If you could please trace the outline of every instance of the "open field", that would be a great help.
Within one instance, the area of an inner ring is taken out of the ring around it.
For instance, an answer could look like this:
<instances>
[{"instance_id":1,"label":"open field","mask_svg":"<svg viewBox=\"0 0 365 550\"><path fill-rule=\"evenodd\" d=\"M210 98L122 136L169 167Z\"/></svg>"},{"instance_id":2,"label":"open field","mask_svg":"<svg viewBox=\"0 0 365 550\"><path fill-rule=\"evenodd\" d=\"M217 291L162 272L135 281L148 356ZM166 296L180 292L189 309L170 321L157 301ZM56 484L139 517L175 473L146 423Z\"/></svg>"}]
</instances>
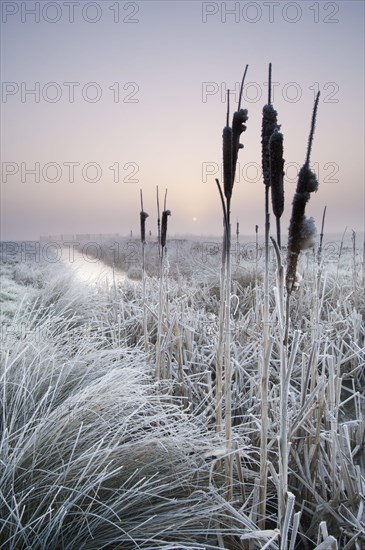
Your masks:
<instances>
[{"instance_id":1,"label":"open field","mask_svg":"<svg viewBox=\"0 0 365 550\"><path fill-rule=\"evenodd\" d=\"M275 256L270 257L270 356L267 412L268 456L267 495L264 519L259 496L262 418L261 380L263 353L263 264L244 243L241 247L247 254L232 255L232 302L230 328L232 442L233 494L227 499L226 438L217 425L216 370L219 317L220 252L214 244L181 240L169 243L164 269L164 307L162 313L157 248L151 247L146 256L145 295L142 284L119 275L85 283L68 261L31 261L18 253L8 254L2 266L1 302L2 306L1 414L0 546L8 549L139 548L219 548L238 549L279 548L278 520L280 407L280 344L278 303L275 299ZM300 283L290 300L289 365L287 397L288 476L287 533L280 533L289 548L363 548L365 543L364 491L365 307L361 252L345 246L340 251L324 254L320 266L313 251L300 255ZM117 267L140 279L140 245L136 240L126 250L133 262L129 266L125 254L119 254ZM163 375L156 378L156 361L160 362ZM93 255L83 255L90 271ZM103 245L103 259L107 262L108 247ZM222 410L225 418L227 405L223 397Z\"/></svg>"}]
</instances>

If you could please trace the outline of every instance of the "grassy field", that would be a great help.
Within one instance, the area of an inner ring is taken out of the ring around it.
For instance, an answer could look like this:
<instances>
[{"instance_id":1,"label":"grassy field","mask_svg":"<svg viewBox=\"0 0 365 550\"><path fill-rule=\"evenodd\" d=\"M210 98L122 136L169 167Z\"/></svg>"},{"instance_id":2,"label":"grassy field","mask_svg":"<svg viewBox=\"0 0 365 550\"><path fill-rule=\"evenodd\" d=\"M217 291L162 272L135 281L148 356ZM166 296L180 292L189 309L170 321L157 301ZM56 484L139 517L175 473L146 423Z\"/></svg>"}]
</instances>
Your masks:
<instances>
[{"instance_id":1,"label":"grassy field","mask_svg":"<svg viewBox=\"0 0 365 550\"><path fill-rule=\"evenodd\" d=\"M3 256L1 293L2 345L0 380L1 409L0 546L7 549L102 549L213 548L228 549L323 548L360 549L365 547L364 492L365 311L363 257L349 246L325 249L320 264L314 250L299 256L300 284L291 295L285 432L288 445L288 484L284 523L278 521L278 503L282 489L279 440L282 435L280 373L281 356L280 303L277 299L276 265L273 250L270 255L270 354L266 404L262 400L263 328L263 262L254 245L241 244L232 255L232 292L229 324L232 376L221 401L223 418L227 416L226 390L230 392L232 444L227 450L225 434L217 425L217 365L219 332L221 247L219 243L181 240L168 242L161 278L157 246L146 247L146 274L141 284L141 245L136 241L120 241L117 257L108 243L102 245L103 260L127 272L135 279L85 284L61 261L31 261L18 252ZM267 466L265 507L260 500L260 472L263 405L267 414ZM232 464L232 494L227 498L227 452ZM156 377L156 361L162 369Z\"/></svg>"}]
</instances>

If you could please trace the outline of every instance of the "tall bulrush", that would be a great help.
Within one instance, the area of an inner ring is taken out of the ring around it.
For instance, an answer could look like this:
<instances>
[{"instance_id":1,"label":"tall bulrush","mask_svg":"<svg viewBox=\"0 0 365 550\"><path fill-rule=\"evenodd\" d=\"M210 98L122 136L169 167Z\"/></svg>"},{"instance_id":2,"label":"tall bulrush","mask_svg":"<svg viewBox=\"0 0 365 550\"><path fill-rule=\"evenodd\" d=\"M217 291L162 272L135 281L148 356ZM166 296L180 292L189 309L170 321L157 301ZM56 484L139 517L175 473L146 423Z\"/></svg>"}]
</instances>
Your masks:
<instances>
[{"instance_id":1,"label":"tall bulrush","mask_svg":"<svg viewBox=\"0 0 365 550\"><path fill-rule=\"evenodd\" d=\"M283 166L280 160L282 156L282 134L278 135L277 113L271 102L271 80L272 66L269 62L268 89L268 102L263 108L261 140L262 148L262 169L265 188L265 254L264 287L263 328L263 356L259 371L261 398L261 422L260 445L261 450L260 461L260 526L264 528L266 511L267 464L268 408L268 392L269 364L272 345L270 341L269 322L269 249L270 227L269 197L273 176L275 180L274 200L277 214L281 216L283 205L283 195L279 192L283 186L280 178Z\"/></svg>"},{"instance_id":2,"label":"tall bulrush","mask_svg":"<svg viewBox=\"0 0 365 550\"><path fill-rule=\"evenodd\" d=\"M159 193L158 186L156 186L156 192L157 212L157 230L158 248L158 252L160 258L160 254L161 234L161 225L160 212L159 197Z\"/></svg>"},{"instance_id":3,"label":"tall bulrush","mask_svg":"<svg viewBox=\"0 0 365 550\"><path fill-rule=\"evenodd\" d=\"M162 213L160 241L160 277L159 300L158 329L156 349L156 379L167 378L169 373L166 372L165 359L164 361L165 353L163 347L163 336L162 332L163 320L163 316L166 308L167 300L167 290L165 286L167 278L165 276L165 263L167 234L167 224L168 218L171 214L170 210L166 209L166 204L167 190L166 190L164 202L164 209Z\"/></svg>"},{"instance_id":4,"label":"tall bulrush","mask_svg":"<svg viewBox=\"0 0 365 550\"><path fill-rule=\"evenodd\" d=\"M146 233L145 228L146 220L149 215L144 211L143 206L143 201L142 190L140 190L141 209L140 214L140 227L142 250L142 291L143 311L144 319L143 317L144 340L144 349L147 354L148 348L148 341L147 318L146 295L146 284L145 261L145 255Z\"/></svg>"},{"instance_id":5,"label":"tall bulrush","mask_svg":"<svg viewBox=\"0 0 365 550\"><path fill-rule=\"evenodd\" d=\"M238 153L243 146L240 142L240 136L246 129L245 123L248 119L247 109L241 109L241 103L243 88L248 66L246 65L241 84L237 111L233 115L231 127L229 123L230 108L229 101L229 89L227 95L227 107L226 124L223 130L223 192L218 178L216 181L222 204L224 229L221 276L221 287L220 328L218 338L216 372L216 421L217 431L221 432L223 423L222 416L223 380L224 378L225 432L227 454L225 461L225 469L227 488L227 499L231 500L233 493L233 479L231 402L231 365L230 348L231 344L230 335L231 273L231 232L230 209L235 176Z\"/></svg>"},{"instance_id":6,"label":"tall bulrush","mask_svg":"<svg viewBox=\"0 0 365 550\"><path fill-rule=\"evenodd\" d=\"M322 261L322 250L323 244L324 230L325 218L326 214L327 206L325 206L323 212L322 218L321 231L319 241L319 245L317 253L317 259L318 267L321 267Z\"/></svg>"},{"instance_id":7,"label":"tall bulrush","mask_svg":"<svg viewBox=\"0 0 365 550\"><path fill-rule=\"evenodd\" d=\"M363 244L362 261L362 286L365 286L365 234L364 236Z\"/></svg>"},{"instance_id":8,"label":"tall bulrush","mask_svg":"<svg viewBox=\"0 0 365 550\"><path fill-rule=\"evenodd\" d=\"M275 204L275 214L278 220L281 217L284 205L283 198L283 171L282 148L282 135L279 131L280 127L277 123L277 112L274 108L271 102L271 82L272 66L269 62L268 89L268 103L263 107L262 130L261 134L262 154L262 165L263 179L265 187L265 264L264 287L264 349L267 350L269 337L269 280L268 276L269 256L270 219L269 206L269 197L272 181L274 181L273 204Z\"/></svg>"},{"instance_id":9,"label":"tall bulrush","mask_svg":"<svg viewBox=\"0 0 365 550\"><path fill-rule=\"evenodd\" d=\"M316 175L310 168L310 157L314 134L318 104L320 93L319 91L315 100L312 117L310 133L308 143L306 160L299 173L296 191L293 199L292 208L292 213L289 228L287 259L286 282L287 300L288 302L296 282L296 274L298 258L301 251L310 248L313 244L313 240L316 232L313 218L306 218L305 213L306 205L310 198L310 194L318 189L318 181Z\"/></svg>"},{"instance_id":10,"label":"tall bulrush","mask_svg":"<svg viewBox=\"0 0 365 550\"><path fill-rule=\"evenodd\" d=\"M263 107L262 130L261 134L262 154L262 169L265 188L265 254L269 244L270 219L269 216L269 192L271 184L270 165L270 140L275 130L279 129L277 122L277 112L274 108L271 102L271 80L272 66L269 62L268 93L268 103Z\"/></svg>"},{"instance_id":11,"label":"tall bulrush","mask_svg":"<svg viewBox=\"0 0 365 550\"><path fill-rule=\"evenodd\" d=\"M290 353L288 358L288 338L290 297L296 281L296 272L298 257L301 251L313 245L313 238L315 234L315 226L312 218L307 219L305 215L305 208L312 192L318 190L318 182L314 173L310 168L310 156L314 133L319 96L318 92L315 101L307 150L307 154L305 162L299 173L297 186L293 201L293 206L289 229L286 276L284 280L279 249L276 248L278 268L276 296L279 324L280 348L280 392L279 453L278 521L283 534L285 522L285 513L288 502L288 458L289 454L288 437L288 397L290 378L300 338L300 331L294 330ZM284 296L284 286L286 290L286 308Z\"/></svg>"}]
</instances>

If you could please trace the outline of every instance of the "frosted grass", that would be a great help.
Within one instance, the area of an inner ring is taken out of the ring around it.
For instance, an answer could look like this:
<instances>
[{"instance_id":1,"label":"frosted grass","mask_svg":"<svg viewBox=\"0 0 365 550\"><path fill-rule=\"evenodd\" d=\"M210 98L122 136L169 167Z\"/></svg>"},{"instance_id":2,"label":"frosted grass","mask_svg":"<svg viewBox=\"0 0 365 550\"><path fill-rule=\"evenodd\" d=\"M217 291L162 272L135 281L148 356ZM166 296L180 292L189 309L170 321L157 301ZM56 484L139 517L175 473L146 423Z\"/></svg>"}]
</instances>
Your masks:
<instances>
[{"instance_id":1,"label":"frosted grass","mask_svg":"<svg viewBox=\"0 0 365 550\"><path fill-rule=\"evenodd\" d=\"M219 443L202 414L189 414L179 398L163 394L151 375L151 370L141 349L123 345L123 337L118 347L108 333L111 293L104 287L81 285L67 271L54 267L44 277L43 288L15 316L16 322L26 327L22 333L7 332L3 348L0 376L2 412L1 416L0 533L1 546L12 549L39 548L218 548L218 537L254 533L257 527L245 514L229 508L217 488L209 484L211 461L206 458Z\"/></svg>"},{"instance_id":2,"label":"frosted grass","mask_svg":"<svg viewBox=\"0 0 365 550\"><path fill-rule=\"evenodd\" d=\"M155 382L153 354L144 352L144 318L141 286L130 282L85 284L60 265L5 266L3 280L9 295L3 329L0 380L1 395L0 544L6 548L243 548L278 548L277 523L279 380L278 313L273 295L270 302L273 343L268 390L268 486L266 529L259 529L259 467L261 426L258 369L262 347L262 274L251 274L252 265L234 285L231 320L232 404L233 501L226 503L224 471L225 443L215 431L215 357L219 304L212 257L211 268L202 273L194 263L191 277L175 273L168 283L168 311L162 347L171 379ZM298 264L302 279L290 312L292 326L301 333L288 387L288 436L289 440L288 489L296 497L292 515L288 512L285 535L290 548L306 543L309 549L338 540L339 548L362 546L364 539L364 432L364 365L364 295L358 277L355 288L350 263L344 251L339 268L324 265L319 272L314 254L303 255ZM147 327L151 348L156 344L159 283L153 276L146 277Z\"/></svg>"}]
</instances>

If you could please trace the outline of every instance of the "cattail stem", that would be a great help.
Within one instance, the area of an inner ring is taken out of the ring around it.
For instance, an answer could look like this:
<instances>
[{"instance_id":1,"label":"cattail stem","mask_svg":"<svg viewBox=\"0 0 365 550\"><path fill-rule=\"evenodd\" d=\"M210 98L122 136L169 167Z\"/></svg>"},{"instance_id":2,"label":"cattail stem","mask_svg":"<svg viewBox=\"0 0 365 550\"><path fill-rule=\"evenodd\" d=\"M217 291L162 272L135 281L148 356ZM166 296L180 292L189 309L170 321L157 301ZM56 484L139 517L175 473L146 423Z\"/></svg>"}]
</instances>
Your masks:
<instances>
[{"instance_id":1,"label":"cattail stem","mask_svg":"<svg viewBox=\"0 0 365 550\"><path fill-rule=\"evenodd\" d=\"M352 265L353 285L353 289L355 300L356 303L356 287L357 283L356 262L356 233L353 229L352 232Z\"/></svg>"},{"instance_id":2,"label":"cattail stem","mask_svg":"<svg viewBox=\"0 0 365 550\"><path fill-rule=\"evenodd\" d=\"M241 83L240 89L238 106L237 111L239 112L241 108L241 103L243 91L244 83L246 75L248 68L248 64L246 64L245 70L242 78Z\"/></svg>"},{"instance_id":3,"label":"cattail stem","mask_svg":"<svg viewBox=\"0 0 365 550\"><path fill-rule=\"evenodd\" d=\"M156 368L155 375L157 380L165 378L163 340L162 328L165 300L164 286L163 263L163 255L161 255L161 265L159 287L159 297L158 320L157 334L156 349Z\"/></svg>"},{"instance_id":4,"label":"cattail stem","mask_svg":"<svg viewBox=\"0 0 365 550\"><path fill-rule=\"evenodd\" d=\"M231 341L230 335L231 297L231 236L230 213L230 202L233 185L232 176L231 172L231 183L229 187L230 191L228 195L226 193L225 220L224 243L224 256L223 263L225 266L225 271L223 292L224 302L224 316L223 320L224 332L224 368L225 366L224 379L225 413L225 426L226 448L225 466L226 488L226 497L227 501L231 501L233 497L233 466L232 443L231 408L231 357L230 353Z\"/></svg>"},{"instance_id":5,"label":"cattail stem","mask_svg":"<svg viewBox=\"0 0 365 550\"><path fill-rule=\"evenodd\" d=\"M228 229L228 225L227 210L226 205L224 199L224 197L220 183L218 179L215 179L218 189L221 200L223 214L224 230L224 239L226 239L226 237Z\"/></svg>"},{"instance_id":6,"label":"cattail stem","mask_svg":"<svg viewBox=\"0 0 365 550\"><path fill-rule=\"evenodd\" d=\"M279 433L279 480L278 501L279 507L278 522L282 535L285 515L288 485L287 483L288 477L288 448L287 403L289 382L288 378L287 357L287 348L284 342L285 321L284 304L284 285L285 281L284 274L284 269L282 263L280 250L275 240L271 237L276 255L277 268L276 271L276 290L275 294L278 323L277 327L279 335L280 347L279 355L280 359L280 410Z\"/></svg>"},{"instance_id":7,"label":"cattail stem","mask_svg":"<svg viewBox=\"0 0 365 550\"><path fill-rule=\"evenodd\" d=\"M270 358L269 354L270 344L269 315L269 249L270 227L269 200L269 196L271 180L270 175L270 155L269 142L270 138L277 126L277 113L271 105L271 62L269 65L269 80L268 103L263 109L262 130L262 167L265 189L265 256L264 279L263 333L263 351L262 364L259 363L259 373L261 397L261 416L266 418L267 414L268 387L267 382L269 374L269 364ZM260 445L264 452L261 452L260 461L260 528L265 529L266 504L267 468L267 422L261 422Z\"/></svg>"},{"instance_id":8,"label":"cattail stem","mask_svg":"<svg viewBox=\"0 0 365 550\"><path fill-rule=\"evenodd\" d=\"M146 284L145 261L145 243L146 245L145 236L145 225L148 214L144 212L143 205L143 199L142 190L141 188L140 193L141 208L140 217L141 233L142 253L142 292L143 314L144 343L144 349L147 354L148 350L148 340L147 317L146 292Z\"/></svg>"},{"instance_id":9,"label":"cattail stem","mask_svg":"<svg viewBox=\"0 0 365 550\"><path fill-rule=\"evenodd\" d=\"M230 335L231 299L231 238L230 207L238 154L239 149L243 147L240 143L240 134L247 129L244 124L247 120L247 110L240 109L244 80L247 70L247 65L242 80L239 101L239 110L233 114L232 128L229 124L230 106L229 102L230 96L229 89L227 95L227 105L226 124L223 130L223 193L219 181L216 180L223 210L223 222L224 230L221 275L221 296L219 332L217 347L216 376L216 423L217 431L220 432L222 428L223 366L224 366L225 429L226 449L225 466L226 488L226 498L230 501L233 496L233 464L232 441L231 396L231 339Z\"/></svg>"},{"instance_id":10,"label":"cattail stem","mask_svg":"<svg viewBox=\"0 0 365 550\"><path fill-rule=\"evenodd\" d=\"M307 154L305 163L309 166L310 157L312 146L315 128L316 118L320 93L318 90L315 101L313 111L312 117L311 126L308 142L307 150Z\"/></svg>"},{"instance_id":11,"label":"cattail stem","mask_svg":"<svg viewBox=\"0 0 365 550\"><path fill-rule=\"evenodd\" d=\"M263 334L264 338L264 353L266 353L268 341L269 331L269 249L270 227L269 199L269 188L267 185L265 188L265 261L264 284L264 330Z\"/></svg>"},{"instance_id":12,"label":"cattail stem","mask_svg":"<svg viewBox=\"0 0 365 550\"><path fill-rule=\"evenodd\" d=\"M141 211L143 211L143 198L142 189L140 189L140 197L141 207Z\"/></svg>"},{"instance_id":13,"label":"cattail stem","mask_svg":"<svg viewBox=\"0 0 365 550\"><path fill-rule=\"evenodd\" d=\"M229 123L230 105L230 91L228 88L227 93L227 104L226 121L226 127L229 127Z\"/></svg>"},{"instance_id":14,"label":"cattail stem","mask_svg":"<svg viewBox=\"0 0 365 550\"><path fill-rule=\"evenodd\" d=\"M143 310L144 318L143 322L144 332L144 350L146 354L148 351L148 332L147 315L146 292L146 283L145 260L145 241L142 244L142 292Z\"/></svg>"},{"instance_id":15,"label":"cattail stem","mask_svg":"<svg viewBox=\"0 0 365 550\"><path fill-rule=\"evenodd\" d=\"M347 226L346 226L341 239L339 250L337 262L336 277L336 285L338 281L339 269L340 265L340 261L342 254L343 247L345 235L347 230ZM364 241L365 243L365 240Z\"/></svg>"},{"instance_id":16,"label":"cattail stem","mask_svg":"<svg viewBox=\"0 0 365 550\"><path fill-rule=\"evenodd\" d=\"M164 337L162 333L163 318L167 303L167 291L165 287L165 264L167 229L167 224L168 216L171 215L170 210L166 210L166 199L167 191L166 189L164 204L165 209L162 214L161 229L161 241L160 276L159 299L158 329L156 349L156 378L158 379L167 377L165 362L165 354L163 346Z\"/></svg>"},{"instance_id":17,"label":"cattail stem","mask_svg":"<svg viewBox=\"0 0 365 550\"><path fill-rule=\"evenodd\" d=\"M223 232L222 255L222 259L220 283L220 297L221 295L219 314L219 329L217 345L216 370L216 430L219 434L222 430L223 420L222 410L223 390L223 357L225 314L224 300L226 279L225 280L226 266L226 254L227 244L226 240L227 230L227 217L226 206L222 189L219 180L215 179L220 196L223 214Z\"/></svg>"},{"instance_id":18,"label":"cattail stem","mask_svg":"<svg viewBox=\"0 0 365 550\"><path fill-rule=\"evenodd\" d=\"M277 243L279 248L281 249L281 220L278 216L276 219L276 227Z\"/></svg>"},{"instance_id":19,"label":"cattail stem","mask_svg":"<svg viewBox=\"0 0 365 550\"><path fill-rule=\"evenodd\" d=\"M233 497L233 466L232 443L231 398L231 380L232 376L231 361L231 354L230 350L231 344L230 319L231 315L231 229L230 224L228 222L228 232L226 236L226 279L225 314L225 358L224 362L225 368L225 375L224 379L225 387L225 428L227 453L225 461L226 464L227 500L231 501Z\"/></svg>"},{"instance_id":20,"label":"cattail stem","mask_svg":"<svg viewBox=\"0 0 365 550\"><path fill-rule=\"evenodd\" d=\"M363 255L362 262L362 286L365 286L365 236L364 234L363 246L363 250L362 255Z\"/></svg>"},{"instance_id":21,"label":"cattail stem","mask_svg":"<svg viewBox=\"0 0 365 550\"><path fill-rule=\"evenodd\" d=\"M161 252L160 247L161 241L160 222L160 214L159 197L159 193L158 186L156 186L156 190L157 210L157 218L158 238L158 253L160 258Z\"/></svg>"},{"instance_id":22,"label":"cattail stem","mask_svg":"<svg viewBox=\"0 0 365 550\"><path fill-rule=\"evenodd\" d=\"M322 257L322 246L324 234L324 225L325 221L326 211L327 206L325 206L324 209L322 219L321 230L319 244L317 257L318 265L320 265Z\"/></svg>"},{"instance_id":23,"label":"cattail stem","mask_svg":"<svg viewBox=\"0 0 365 550\"><path fill-rule=\"evenodd\" d=\"M222 204L224 223L224 230L221 275L221 299L219 324L220 328L217 347L216 378L216 428L219 433L222 429L222 409L223 387L223 364L224 366L224 388L225 410L225 430L226 448L225 467L226 489L226 498L228 501L232 500L233 494L233 468L231 412L231 359L230 354L231 340L230 336L231 272L231 238L230 215L230 202L228 197L225 202L219 180L215 179L217 184Z\"/></svg>"},{"instance_id":24,"label":"cattail stem","mask_svg":"<svg viewBox=\"0 0 365 550\"><path fill-rule=\"evenodd\" d=\"M263 321L263 350L262 365L259 371L261 402L261 419L262 417L260 436L260 475L259 498L259 511L260 515L259 526L261 529L265 529L266 505L267 479L267 461L268 415L268 386L270 357L271 353L269 323L269 239L270 229L269 198L269 186L265 186L265 256L264 279L264 298Z\"/></svg>"}]
</instances>

